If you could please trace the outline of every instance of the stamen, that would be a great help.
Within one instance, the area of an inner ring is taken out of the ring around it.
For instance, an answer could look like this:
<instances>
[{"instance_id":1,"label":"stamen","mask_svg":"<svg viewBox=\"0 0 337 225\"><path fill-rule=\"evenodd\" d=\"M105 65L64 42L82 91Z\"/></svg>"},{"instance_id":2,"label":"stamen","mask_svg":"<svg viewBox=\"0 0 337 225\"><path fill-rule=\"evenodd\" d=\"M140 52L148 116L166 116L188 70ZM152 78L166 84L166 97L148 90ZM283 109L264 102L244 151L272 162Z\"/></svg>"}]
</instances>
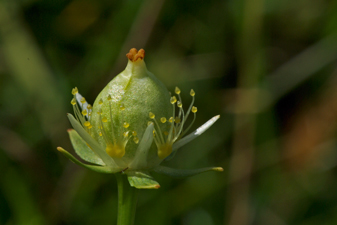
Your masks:
<instances>
[{"instance_id":1,"label":"stamen","mask_svg":"<svg viewBox=\"0 0 337 225\"><path fill-rule=\"evenodd\" d=\"M98 103L99 103L100 106L101 104L102 106L103 102L102 98L101 98Z\"/></svg>"},{"instance_id":2,"label":"stamen","mask_svg":"<svg viewBox=\"0 0 337 225\"><path fill-rule=\"evenodd\" d=\"M92 106L89 104L88 103L87 108L88 110L92 110Z\"/></svg>"},{"instance_id":3,"label":"stamen","mask_svg":"<svg viewBox=\"0 0 337 225\"><path fill-rule=\"evenodd\" d=\"M169 120L170 123L174 122L173 121L173 117L170 117Z\"/></svg>"},{"instance_id":4,"label":"stamen","mask_svg":"<svg viewBox=\"0 0 337 225\"><path fill-rule=\"evenodd\" d=\"M181 92L181 91L177 86L175 89L175 93L179 95Z\"/></svg>"},{"instance_id":5,"label":"stamen","mask_svg":"<svg viewBox=\"0 0 337 225\"><path fill-rule=\"evenodd\" d=\"M167 121L165 117L163 117L160 119L162 123L165 123Z\"/></svg>"},{"instance_id":6,"label":"stamen","mask_svg":"<svg viewBox=\"0 0 337 225\"><path fill-rule=\"evenodd\" d=\"M107 100L109 101L113 100L112 99L111 95L108 95Z\"/></svg>"},{"instance_id":7,"label":"stamen","mask_svg":"<svg viewBox=\"0 0 337 225\"><path fill-rule=\"evenodd\" d=\"M155 117L155 113L154 115L151 111L149 114L149 117L152 119L156 118Z\"/></svg>"},{"instance_id":8,"label":"stamen","mask_svg":"<svg viewBox=\"0 0 337 225\"><path fill-rule=\"evenodd\" d=\"M175 96L172 96L170 100L171 104L173 104L177 102L177 100Z\"/></svg>"},{"instance_id":9,"label":"stamen","mask_svg":"<svg viewBox=\"0 0 337 225\"><path fill-rule=\"evenodd\" d=\"M182 108L182 104L179 100L177 103L177 106L180 108Z\"/></svg>"},{"instance_id":10,"label":"stamen","mask_svg":"<svg viewBox=\"0 0 337 225\"><path fill-rule=\"evenodd\" d=\"M192 97L195 96L195 93L193 89L191 89L190 94Z\"/></svg>"},{"instance_id":11,"label":"stamen","mask_svg":"<svg viewBox=\"0 0 337 225\"><path fill-rule=\"evenodd\" d=\"M82 115L85 116L87 115L87 110L84 109L82 112Z\"/></svg>"},{"instance_id":12,"label":"stamen","mask_svg":"<svg viewBox=\"0 0 337 225\"><path fill-rule=\"evenodd\" d=\"M129 127L129 123L125 122L124 121L123 126L124 128L128 128Z\"/></svg>"},{"instance_id":13,"label":"stamen","mask_svg":"<svg viewBox=\"0 0 337 225\"><path fill-rule=\"evenodd\" d=\"M135 136L137 136L137 132L136 131L132 131L132 135Z\"/></svg>"},{"instance_id":14,"label":"stamen","mask_svg":"<svg viewBox=\"0 0 337 225\"><path fill-rule=\"evenodd\" d=\"M84 97L82 97L80 101L83 105L86 101Z\"/></svg>"},{"instance_id":15,"label":"stamen","mask_svg":"<svg viewBox=\"0 0 337 225\"><path fill-rule=\"evenodd\" d=\"M84 126L88 127L91 126L90 122L88 121L87 120L84 124Z\"/></svg>"},{"instance_id":16,"label":"stamen","mask_svg":"<svg viewBox=\"0 0 337 225\"><path fill-rule=\"evenodd\" d=\"M175 118L175 123L177 124L181 122L181 119L178 117Z\"/></svg>"},{"instance_id":17,"label":"stamen","mask_svg":"<svg viewBox=\"0 0 337 225\"><path fill-rule=\"evenodd\" d=\"M129 134L129 131L126 132L125 133L124 131L123 136L127 138Z\"/></svg>"},{"instance_id":18,"label":"stamen","mask_svg":"<svg viewBox=\"0 0 337 225\"><path fill-rule=\"evenodd\" d=\"M193 106L191 111L194 113L198 112L197 111L197 107Z\"/></svg>"},{"instance_id":19,"label":"stamen","mask_svg":"<svg viewBox=\"0 0 337 225\"><path fill-rule=\"evenodd\" d=\"M120 106L120 110L123 110L121 111L125 110L125 108L124 104L121 104Z\"/></svg>"},{"instance_id":20,"label":"stamen","mask_svg":"<svg viewBox=\"0 0 337 225\"><path fill-rule=\"evenodd\" d=\"M107 122L107 120L108 122L107 117L103 117L102 120L102 122Z\"/></svg>"},{"instance_id":21,"label":"stamen","mask_svg":"<svg viewBox=\"0 0 337 225\"><path fill-rule=\"evenodd\" d=\"M71 103L73 106L76 105L76 99L74 97L71 101Z\"/></svg>"},{"instance_id":22,"label":"stamen","mask_svg":"<svg viewBox=\"0 0 337 225\"><path fill-rule=\"evenodd\" d=\"M72 89L72 95L76 95L78 92L78 88L76 87Z\"/></svg>"},{"instance_id":23,"label":"stamen","mask_svg":"<svg viewBox=\"0 0 337 225\"><path fill-rule=\"evenodd\" d=\"M133 140L137 145L139 142L139 138L135 136L133 139Z\"/></svg>"}]
</instances>

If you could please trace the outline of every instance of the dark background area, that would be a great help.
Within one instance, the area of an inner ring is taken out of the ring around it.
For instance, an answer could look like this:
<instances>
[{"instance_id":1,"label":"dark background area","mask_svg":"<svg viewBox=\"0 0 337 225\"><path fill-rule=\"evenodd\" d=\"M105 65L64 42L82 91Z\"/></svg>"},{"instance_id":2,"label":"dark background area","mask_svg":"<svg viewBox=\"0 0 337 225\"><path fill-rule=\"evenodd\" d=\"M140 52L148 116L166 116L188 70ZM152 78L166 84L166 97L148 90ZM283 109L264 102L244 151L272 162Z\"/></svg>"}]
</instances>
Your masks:
<instances>
[{"instance_id":1,"label":"dark background area","mask_svg":"<svg viewBox=\"0 0 337 225\"><path fill-rule=\"evenodd\" d=\"M196 225L216 225L220 224L239 225L291 225L337 224L336 124L337 112L337 2L325 0L254 0L146 0L142 1L130 0L117 1L109 0L1 0L0 6L0 224L10 225L69 224L115 224L117 212L117 188L114 176L100 174L78 167L56 151L56 147L61 146L73 152L66 130L71 127L66 117L66 112L72 112L71 89L76 86L91 104L101 90L115 76L125 68L127 61L125 55L132 47L145 49L147 66L172 92L177 85L182 91L183 103L187 106L190 100L189 91L192 87L196 93L197 118L193 128L197 128L213 116L221 114L220 120L205 133L182 149L165 165L176 168L195 168L211 166L223 166L224 173L207 173L185 179L176 179L154 174L161 186L160 190L141 190L136 217L136 225L168 225L173 224Z\"/></svg>"}]
</instances>

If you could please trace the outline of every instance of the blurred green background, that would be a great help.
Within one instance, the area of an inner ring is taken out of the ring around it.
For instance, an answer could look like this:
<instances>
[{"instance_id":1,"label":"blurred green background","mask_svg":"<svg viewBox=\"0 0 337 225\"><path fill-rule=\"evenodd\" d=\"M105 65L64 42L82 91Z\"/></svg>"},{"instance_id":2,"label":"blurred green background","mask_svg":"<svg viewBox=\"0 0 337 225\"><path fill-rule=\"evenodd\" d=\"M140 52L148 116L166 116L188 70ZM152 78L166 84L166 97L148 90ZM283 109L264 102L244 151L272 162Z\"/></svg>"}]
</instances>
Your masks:
<instances>
[{"instance_id":1,"label":"blurred green background","mask_svg":"<svg viewBox=\"0 0 337 225\"><path fill-rule=\"evenodd\" d=\"M220 120L204 134L179 151L174 159L164 164L176 168L197 168L205 166L221 166L226 170L222 173L206 173L187 179L177 180L154 174L161 185L160 190L141 190L136 217L136 225L216 225L221 224L236 225L337 224L337 144L336 140L337 96L337 2L325 0L204 0L122 0L0 0L0 224L10 225L115 224L117 211L117 188L114 176L95 173L84 169L72 163L55 150L58 145L73 152L66 130L71 127L66 117L66 112L72 112L71 89L76 86L89 102L93 102L96 96L109 80L123 70L127 62L125 55L131 47L146 49L146 66L173 91L176 85L180 87L185 104L189 102L189 91L192 87L196 92L197 118L194 129L214 115L221 114Z\"/></svg>"}]
</instances>

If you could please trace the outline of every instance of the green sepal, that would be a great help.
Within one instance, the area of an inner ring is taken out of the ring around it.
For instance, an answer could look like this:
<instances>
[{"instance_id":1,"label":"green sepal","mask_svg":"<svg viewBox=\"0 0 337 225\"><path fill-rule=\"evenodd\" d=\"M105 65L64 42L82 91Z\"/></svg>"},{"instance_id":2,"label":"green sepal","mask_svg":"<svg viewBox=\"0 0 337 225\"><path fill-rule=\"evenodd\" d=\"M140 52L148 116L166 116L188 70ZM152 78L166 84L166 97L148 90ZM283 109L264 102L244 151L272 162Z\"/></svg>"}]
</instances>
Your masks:
<instances>
[{"instance_id":1,"label":"green sepal","mask_svg":"<svg viewBox=\"0 0 337 225\"><path fill-rule=\"evenodd\" d=\"M73 162L78 165L88 169L92 170L96 172L105 173L115 173L120 172L124 169L118 168L113 168L115 169L105 166L98 166L85 164L76 159L74 156L67 151L61 147L57 147L57 150L60 152Z\"/></svg>"},{"instance_id":2,"label":"green sepal","mask_svg":"<svg viewBox=\"0 0 337 225\"><path fill-rule=\"evenodd\" d=\"M187 170L168 168L170 167L159 166L153 169L153 171L157 173L163 174L176 178L182 178L199 174L205 172L211 171L215 171L222 172L224 168L220 167L211 167L196 169Z\"/></svg>"},{"instance_id":3,"label":"green sepal","mask_svg":"<svg viewBox=\"0 0 337 225\"><path fill-rule=\"evenodd\" d=\"M128 172L126 173L128 178L128 180L131 186L136 188L139 189L156 189L160 188L160 186L158 182L154 180L155 179L148 174L143 172L136 171L138 172Z\"/></svg>"},{"instance_id":4,"label":"green sepal","mask_svg":"<svg viewBox=\"0 0 337 225\"><path fill-rule=\"evenodd\" d=\"M68 132L71 142L76 153L79 157L88 162L99 165L104 166L106 166L105 165L101 158L98 156L96 154L87 144L79 135L75 130L71 129L69 129Z\"/></svg>"}]
</instances>

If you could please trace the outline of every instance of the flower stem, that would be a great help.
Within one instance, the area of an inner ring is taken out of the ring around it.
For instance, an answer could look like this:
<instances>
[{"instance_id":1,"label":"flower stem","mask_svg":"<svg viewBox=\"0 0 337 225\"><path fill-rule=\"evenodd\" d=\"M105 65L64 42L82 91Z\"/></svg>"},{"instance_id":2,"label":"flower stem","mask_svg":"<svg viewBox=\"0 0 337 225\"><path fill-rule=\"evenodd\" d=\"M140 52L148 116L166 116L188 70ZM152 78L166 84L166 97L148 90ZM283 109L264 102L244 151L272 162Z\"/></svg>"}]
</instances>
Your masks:
<instances>
[{"instance_id":1,"label":"flower stem","mask_svg":"<svg viewBox=\"0 0 337 225\"><path fill-rule=\"evenodd\" d=\"M114 175L116 175L118 190L118 208L117 225L133 225L135 216L137 201L138 194L138 190L135 188L130 186L125 175L119 174L118 173Z\"/></svg>"}]
</instances>

